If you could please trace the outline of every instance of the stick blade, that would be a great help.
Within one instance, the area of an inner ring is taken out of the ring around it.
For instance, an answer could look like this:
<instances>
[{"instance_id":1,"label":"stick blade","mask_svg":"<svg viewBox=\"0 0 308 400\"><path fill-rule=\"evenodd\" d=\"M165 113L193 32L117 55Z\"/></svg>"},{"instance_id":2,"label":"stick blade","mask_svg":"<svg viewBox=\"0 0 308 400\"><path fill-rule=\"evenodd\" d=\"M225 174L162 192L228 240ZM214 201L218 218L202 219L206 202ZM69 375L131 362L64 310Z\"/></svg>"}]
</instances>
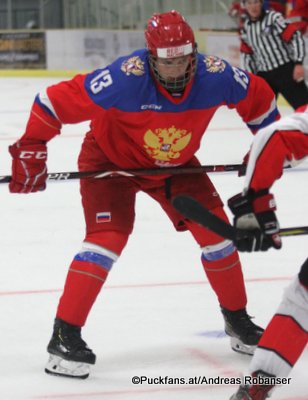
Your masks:
<instances>
[{"instance_id":1,"label":"stick blade","mask_svg":"<svg viewBox=\"0 0 308 400\"><path fill-rule=\"evenodd\" d=\"M173 204L174 208L184 216L189 219L225 238L231 240L235 240L235 229L224 221L212 213L200 204L198 201L191 197L186 195L177 195L173 200Z\"/></svg>"}]
</instances>

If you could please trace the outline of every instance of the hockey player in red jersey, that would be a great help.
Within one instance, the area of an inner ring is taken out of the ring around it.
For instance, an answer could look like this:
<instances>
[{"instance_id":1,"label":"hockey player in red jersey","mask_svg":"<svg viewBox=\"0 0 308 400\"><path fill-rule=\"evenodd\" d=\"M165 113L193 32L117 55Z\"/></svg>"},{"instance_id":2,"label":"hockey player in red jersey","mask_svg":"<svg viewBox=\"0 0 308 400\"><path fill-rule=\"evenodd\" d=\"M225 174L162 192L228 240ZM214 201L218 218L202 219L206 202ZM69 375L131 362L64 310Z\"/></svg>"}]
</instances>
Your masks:
<instances>
[{"instance_id":1,"label":"hockey player in red jersey","mask_svg":"<svg viewBox=\"0 0 308 400\"><path fill-rule=\"evenodd\" d=\"M229 200L229 205L235 216L235 226L247 230L245 235L238 236L236 243L237 247L243 251L251 251L266 250L272 247L278 249L282 246L279 234L279 225L275 213L276 208L273 196L269 193L269 189L276 179L280 178L285 162L289 163L296 162L308 156L308 105L298 109L296 113L282 119L259 131L254 139L248 164L245 186L243 194L237 195ZM308 257L301 267L299 273L285 291L282 301L260 340L249 367L249 374L257 379L257 385L242 385L236 394L232 396L230 400L263 400L267 398L277 382L273 378L281 378L287 376L305 348L308 340ZM258 377L268 378L268 385L258 384Z\"/></svg>"},{"instance_id":2,"label":"hockey player in red jersey","mask_svg":"<svg viewBox=\"0 0 308 400\"><path fill-rule=\"evenodd\" d=\"M293 0L290 8L291 8L288 14L287 18L289 22L293 23L297 30L300 30L303 35L306 33L308 24L308 0Z\"/></svg>"},{"instance_id":3,"label":"hockey player in red jersey","mask_svg":"<svg viewBox=\"0 0 308 400\"><path fill-rule=\"evenodd\" d=\"M61 132L62 125L91 120L90 131L86 134L78 160L79 171L108 170L178 166L200 166L195 154L199 148L201 139L217 109L224 105L235 109L253 133L279 118L274 95L265 81L230 65L217 57L198 54L193 31L182 16L176 10L162 14L154 14L149 20L145 34L147 49L136 50L133 54L119 58L107 67L49 87L36 97L24 135L9 149L13 159L10 191L14 193L27 193L45 189L46 185L47 142ZM189 230L201 248L203 268L218 299L225 322L225 330L231 336L232 348L237 351L251 354L264 330L252 322L246 311L246 294L239 257L233 244L181 216L172 206L172 198L180 193L188 193L226 221L221 200L208 176L203 174L143 177L119 177L115 179L83 179L80 184L86 227L86 233L82 247L70 265L63 293L58 305L52 338L48 346L50 358L45 370L49 373L75 377L88 377L90 364L94 364L96 356L81 338L81 330L113 264L121 254L133 229L135 197L138 191L145 192L160 204L178 231Z\"/></svg>"}]
</instances>

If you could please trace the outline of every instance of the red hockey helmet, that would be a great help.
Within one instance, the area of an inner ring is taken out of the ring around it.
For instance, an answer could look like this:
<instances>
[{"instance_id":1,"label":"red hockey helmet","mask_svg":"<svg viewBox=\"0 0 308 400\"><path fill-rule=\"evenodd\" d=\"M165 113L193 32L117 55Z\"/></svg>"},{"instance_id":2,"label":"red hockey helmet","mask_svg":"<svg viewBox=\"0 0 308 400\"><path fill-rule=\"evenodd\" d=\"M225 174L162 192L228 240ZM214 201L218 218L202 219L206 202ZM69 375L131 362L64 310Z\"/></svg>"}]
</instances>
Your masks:
<instances>
[{"instance_id":1,"label":"red hockey helmet","mask_svg":"<svg viewBox=\"0 0 308 400\"><path fill-rule=\"evenodd\" d=\"M170 92L183 91L186 85L195 73L196 57L196 44L193 31L181 14L174 10L160 14L155 14L149 19L145 33L146 44L149 52L149 62L156 79ZM186 56L190 55L190 61L186 70L185 74L173 79L167 79L161 76L157 69L157 59L172 59Z\"/></svg>"}]
</instances>

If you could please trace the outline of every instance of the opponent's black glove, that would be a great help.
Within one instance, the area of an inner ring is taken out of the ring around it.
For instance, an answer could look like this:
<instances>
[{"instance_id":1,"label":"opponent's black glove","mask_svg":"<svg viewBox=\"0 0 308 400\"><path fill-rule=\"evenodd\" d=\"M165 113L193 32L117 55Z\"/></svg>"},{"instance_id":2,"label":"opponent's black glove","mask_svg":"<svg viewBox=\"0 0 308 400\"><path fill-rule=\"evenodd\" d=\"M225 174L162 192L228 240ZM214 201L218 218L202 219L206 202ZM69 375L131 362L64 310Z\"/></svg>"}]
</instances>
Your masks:
<instances>
[{"instance_id":1,"label":"opponent's black glove","mask_svg":"<svg viewBox=\"0 0 308 400\"><path fill-rule=\"evenodd\" d=\"M236 235L235 244L239 251L247 252L258 251L265 251L272 247L278 249L282 247L281 239L279 235L279 224L275 214L276 206L273 194L272 196L267 189L256 192L251 189L246 195L238 194L228 200L228 205L234 215L234 227L240 230Z\"/></svg>"}]
</instances>

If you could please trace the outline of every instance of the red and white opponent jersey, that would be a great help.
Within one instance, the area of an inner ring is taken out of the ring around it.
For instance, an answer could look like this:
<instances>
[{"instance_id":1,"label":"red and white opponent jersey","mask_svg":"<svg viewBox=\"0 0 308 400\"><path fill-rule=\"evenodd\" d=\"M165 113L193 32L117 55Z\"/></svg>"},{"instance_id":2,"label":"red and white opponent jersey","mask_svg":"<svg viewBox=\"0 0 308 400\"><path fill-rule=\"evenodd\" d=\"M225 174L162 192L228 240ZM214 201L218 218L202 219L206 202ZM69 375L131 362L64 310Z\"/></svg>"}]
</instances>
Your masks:
<instances>
[{"instance_id":1,"label":"red and white opponent jersey","mask_svg":"<svg viewBox=\"0 0 308 400\"><path fill-rule=\"evenodd\" d=\"M299 108L295 113L294 113L277 121L270 125L260 130L255 137L251 148L244 186L244 194L250 189L258 190L270 188L276 179L280 177L282 173L284 165L289 164L294 165L300 161L308 155L308 105Z\"/></svg>"}]
</instances>

